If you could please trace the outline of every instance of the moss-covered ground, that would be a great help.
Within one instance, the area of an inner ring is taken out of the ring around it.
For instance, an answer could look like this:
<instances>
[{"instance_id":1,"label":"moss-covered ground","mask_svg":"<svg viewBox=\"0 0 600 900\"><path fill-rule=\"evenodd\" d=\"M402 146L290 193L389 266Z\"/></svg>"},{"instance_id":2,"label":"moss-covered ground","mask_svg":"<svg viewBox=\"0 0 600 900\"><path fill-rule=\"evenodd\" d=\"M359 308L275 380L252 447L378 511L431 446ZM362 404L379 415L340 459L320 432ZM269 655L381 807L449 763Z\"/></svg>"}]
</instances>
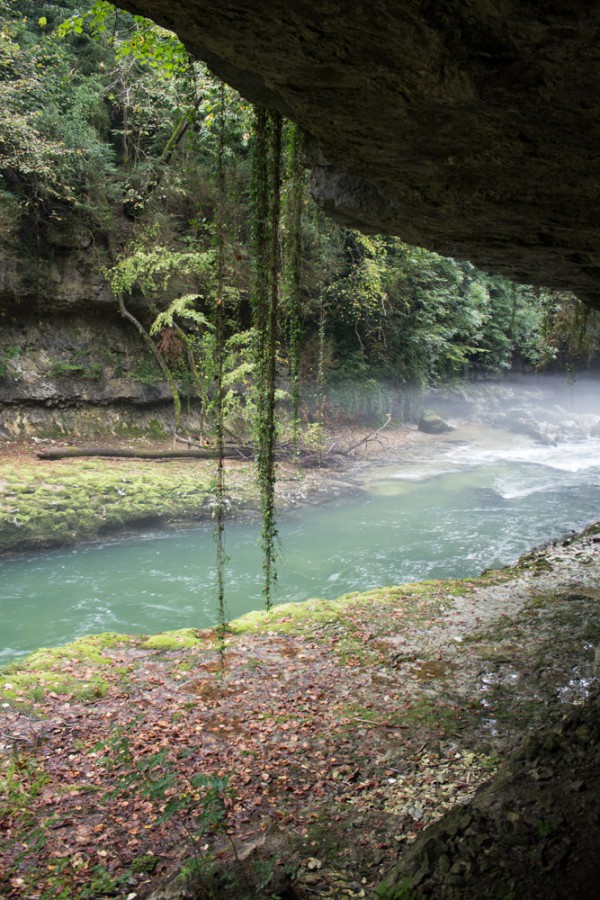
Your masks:
<instances>
[{"instance_id":1,"label":"moss-covered ground","mask_svg":"<svg viewBox=\"0 0 600 900\"><path fill-rule=\"evenodd\" d=\"M209 460L183 459L161 460L99 457L46 460L37 458L36 450L49 448L47 442L33 441L7 442L0 450L0 556L92 541L120 532L161 524L194 522L213 515L215 463ZM294 465L283 462L278 466L277 501L280 508L310 501L320 501L348 489L350 485L337 480L336 469L345 468L366 455L370 457L399 448L416 439L414 433L401 426L386 431L389 443L359 447L351 458L344 456L343 447L360 445L361 428L337 429L334 442L339 451L335 468L311 468L300 470ZM245 460L226 460L226 487L231 514L259 508L253 465ZM101 443L119 449L153 451L173 450L172 443L159 434L153 437L147 433L133 437L111 435Z\"/></svg>"},{"instance_id":2,"label":"moss-covered ground","mask_svg":"<svg viewBox=\"0 0 600 900\"><path fill-rule=\"evenodd\" d=\"M0 555L59 546L97 539L110 533L157 523L188 522L210 517L214 501L213 468L209 462L192 460L156 462L99 458L56 461L39 460L30 453L24 455L0 454ZM229 492L232 508L240 510L253 506L252 468L244 463L230 467Z\"/></svg>"}]
</instances>

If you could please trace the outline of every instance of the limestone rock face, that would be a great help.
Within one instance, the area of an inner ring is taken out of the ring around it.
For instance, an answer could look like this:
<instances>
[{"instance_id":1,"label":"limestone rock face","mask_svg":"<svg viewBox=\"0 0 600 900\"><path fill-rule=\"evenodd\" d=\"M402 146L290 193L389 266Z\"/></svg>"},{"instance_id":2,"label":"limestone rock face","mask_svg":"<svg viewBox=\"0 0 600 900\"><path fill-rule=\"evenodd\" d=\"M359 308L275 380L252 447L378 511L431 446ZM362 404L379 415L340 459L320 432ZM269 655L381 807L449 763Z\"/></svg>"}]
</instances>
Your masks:
<instances>
[{"instance_id":1,"label":"limestone rock face","mask_svg":"<svg viewBox=\"0 0 600 900\"><path fill-rule=\"evenodd\" d=\"M45 309L51 309L53 313L69 314L99 306L116 310L116 302L98 268L104 260L99 258L91 247L72 247L54 244L48 239L41 253L39 248L0 246L0 306L4 315L4 326L13 319L19 320L26 316L37 315Z\"/></svg>"},{"instance_id":2,"label":"limestone rock face","mask_svg":"<svg viewBox=\"0 0 600 900\"><path fill-rule=\"evenodd\" d=\"M250 100L281 110L309 132L314 196L331 217L367 230L396 233L406 240L519 280L574 291L593 305L600 306L600 153L600 103L598 80L600 57L600 6L581 0L550 0L544 4L514 0L418 0L373 0L350 3L326 0L123 0L122 5L177 32L191 51Z\"/></svg>"},{"instance_id":3,"label":"limestone rock face","mask_svg":"<svg viewBox=\"0 0 600 900\"><path fill-rule=\"evenodd\" d=\"M134 329L119 318L107 316L103 308L88 310L85 314L69 308L68 317L61 306L62 316L25 316L20 308L15 316L5 312L0 341L0 440L37 436L42 437L95 435L102 432L126 435L143 431L172 429L174 420L172 394ZM73 286L65 289L64 296L72 299L79 295Z\"/></svg>"}]
</instances>

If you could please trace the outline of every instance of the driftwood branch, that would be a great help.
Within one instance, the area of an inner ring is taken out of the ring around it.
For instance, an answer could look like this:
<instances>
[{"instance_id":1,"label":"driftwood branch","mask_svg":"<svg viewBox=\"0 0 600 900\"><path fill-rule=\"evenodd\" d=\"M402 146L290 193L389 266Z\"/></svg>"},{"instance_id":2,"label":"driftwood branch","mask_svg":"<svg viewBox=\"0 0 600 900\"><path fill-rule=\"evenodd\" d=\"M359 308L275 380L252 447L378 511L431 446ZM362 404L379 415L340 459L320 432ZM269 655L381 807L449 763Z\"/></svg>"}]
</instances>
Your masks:
<instances>
[{"instance_id":1,"label":"driftwood branch","mask_svg":"<svg viewBox=\"0 0 600 900\"><path fill-rule=\"evenodd\" d=\"M181 436L176 433L173 436L174 443L181 443L186 445L189 449L193 448L204 449L205 445L204 441L201 435L195 436Z\"/></svg>"},{"instance_id":2,"label":"driftwood branch","mask_svg":"<svg viewBox=\"0 0 600 900\"><path fill-rule=\"evenodd\" d=\"M389 413L384 424L378 429L369 433L359 441L344 451L345 454L349 454L364 444L366 446L370 440L377 440L379 435L390 423L392 418Z\"/></svg>"}]
</instances>

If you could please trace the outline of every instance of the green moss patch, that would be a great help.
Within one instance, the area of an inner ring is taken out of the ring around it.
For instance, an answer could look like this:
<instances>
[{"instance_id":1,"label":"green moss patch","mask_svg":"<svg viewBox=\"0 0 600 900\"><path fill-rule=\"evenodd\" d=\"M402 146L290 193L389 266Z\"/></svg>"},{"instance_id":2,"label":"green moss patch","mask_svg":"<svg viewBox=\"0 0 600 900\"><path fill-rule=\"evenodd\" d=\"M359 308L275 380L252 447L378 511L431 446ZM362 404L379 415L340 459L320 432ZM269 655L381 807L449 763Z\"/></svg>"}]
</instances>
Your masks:
<instances>
[{"instance_id":1,"label":"green moss patch","mask_svg":"<svg viewBox=\"0 0 600 900\"><path fill-rule=\"evenodd\" d=\"M93 540L115 531L149 522L190 521L210 517L213 497L213 472L211 464L204 461L173 461L161 464L136 460L76 459L65 461L45 461L0 459L0 554L63 546L86 540ZM233 480L236 495L231 497L233 508L251 505L252 487L250 478L237 476Z\"/></svg>"},{"instance_id":2,"label":"green moss patch","mask_svg":"<svg viewBox=\"0 0 600 900\"><path fill-rule=\"evenodd\" d=\"M71 694L82 700L93 700L104 696L108 688L108 683L102 676L102 668L111 666L111 658L102 652L119 644L135 642L135 638L110 632L87 636L57 648L41 648L20 661L5 668L0 675L0 699L19 704L41 703L48 694Z\"/></svg>"},{"instance_id":3,"label":"green moss patch","mask_svg":"<svg viewBox=\"0 0 600 900\"><path fill-rule=\"evenodd\" d=\"M295 603L283 604L270 611L252 611L230 622L230 629L236 634L270 631L288 633L304 633L310 628L339 620L344 613L368 609L371 613L378 606L397 606L414 611L420 601L442 600L448 594L459 595L472 591L473 581L458 581L449 582L435 581L380 588L361 593L355 592L343 595L335 600L328 600L315 598Z\"/></svg>"},{"instance_id":4,"label":"green moss patch","mask_svg":"<svg viewBox=\"0 0 600 900\"><path fill-rule=\"evenodd\" d=\"M233 634L276 633L309 638L326 645L342 664L350 666L380 664L389 659L389 647L381 648L377 639L393 633L399 633L407 627L421 627L442 613L455 596L461 596L472 592L475 582L470 580L435 581L380 588L361 593L352 592L334 600L312 599L302 602L282 605L269 612L255 611L230 622L230 628Z\"/></svg>"},{"instance_id":5,"label":"green moss patch","mask_svg":"<svg viewBox=\"0 0 600 900\"><path fill-rule=\"evenodd\" d=\"M180 650L186 648L198 647L204 645L210 632L202 631L191 628L182 629L164 632L151 636L144 641L141 645L142 648L156 650Z\"/></svg>"},{"instance_id":6,"label":"green moss patch","mask_svg":"<svg viewBox=\"0 0 600 900\"><path fill-rule=\"evenodd\" d=\"M304 631L303 626L335 619L337 612L344 605L344 598L337 600L331 600L311 599L297 603L282 604L269 612L260 610L248 613L230 622L229 627L234 634L247 634L261 632L280 632L292 634Z\"/></svg>"}]
</instances>

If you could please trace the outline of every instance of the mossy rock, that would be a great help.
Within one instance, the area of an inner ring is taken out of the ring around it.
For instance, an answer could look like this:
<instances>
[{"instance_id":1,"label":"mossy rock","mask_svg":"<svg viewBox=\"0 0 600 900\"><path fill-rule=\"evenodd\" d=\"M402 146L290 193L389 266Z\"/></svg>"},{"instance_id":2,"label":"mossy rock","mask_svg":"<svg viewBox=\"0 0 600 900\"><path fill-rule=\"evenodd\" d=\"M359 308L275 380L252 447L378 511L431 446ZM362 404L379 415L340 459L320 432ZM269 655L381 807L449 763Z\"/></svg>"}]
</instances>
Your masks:
<instances>
[{"instance_id":1,"label":"mossy rock","mask_svg":"<svg viewBox=\"0 0 600 900\"><path fill-rule=\"evenodd\" d=\"M16 468L8 458L0 462L0 554L70 545L78 541L97 540L100 535L121 529L146 526L149 521L195 521L210 514L210 502L213 496L211 468L203 460L194 465L173 463L166 466L143 466L139 460L71 460L67 466L52 461L24 460ZM252 503L253 487L248 478L237 489L243 498L241 502Z\"/></svg>"},{"instance_id":2,"label":"mossy rock","mask_svg":"<svg viewBox=\"0 0 600 900\"><path fill-rule=\"evenodd\" d=\"M151 636L141 645L144 649L165 650L179 650L183 648L192 648L206 643L206 632L201 632L193 628L185 628L181 629L159 633Z\"/></svg>"},{"instance_id":3,"label":"mossy rock","mask_svg":"<svg viewBox=\"0 0 600 900\"><path fill-rule=\"evenodd\" d=\"M436 413L430 410L425 410L421 416L418 423L418 427L421 432L432 434L440 434L452 431L453 429L443 418Z\"/></svg>"}]
</instances>

